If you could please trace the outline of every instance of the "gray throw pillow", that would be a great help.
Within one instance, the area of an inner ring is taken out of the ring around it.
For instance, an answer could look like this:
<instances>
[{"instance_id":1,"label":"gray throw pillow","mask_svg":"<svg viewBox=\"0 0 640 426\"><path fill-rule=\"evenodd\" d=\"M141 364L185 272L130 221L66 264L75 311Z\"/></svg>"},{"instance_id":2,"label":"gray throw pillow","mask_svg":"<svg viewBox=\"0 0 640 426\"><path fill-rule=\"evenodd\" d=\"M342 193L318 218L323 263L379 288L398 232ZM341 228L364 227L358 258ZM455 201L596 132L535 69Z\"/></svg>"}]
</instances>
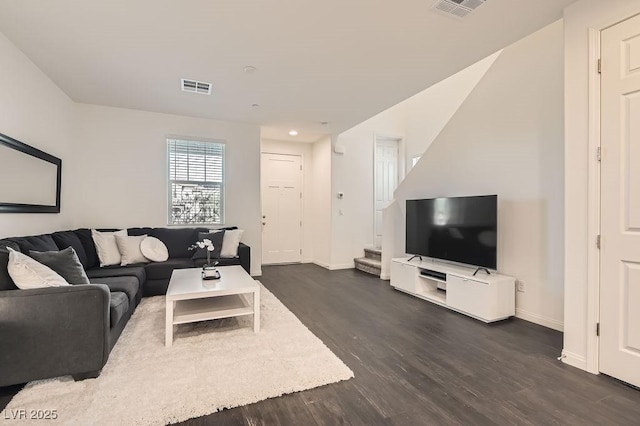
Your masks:
<instances>
[{"instance_id":1,"label":"gray throw pillow","mask_svg":"<svg viewBox=\"0 0 640 426\"><path fill-rule=\"evenodd\" d=\"M29 256L48 267L64 278L69 284L90 284L89 280L79 259L73 247L68 247L60 251L52 251L44 252L30 251Z\"/></svg>"},{"instance_id":2,"label":"gray throw pillow","mask_svg":"<svg viewBox=\"0 0 640 426\"><path fill-rule=\"evenodd\" d=\"M199 234L198 241L202 241L205 239L211 240L214 247L214 251L212 251L210 255L211 259L219 259L220 257L225 230L221 230L219 231L210 233L206 233L200 232ZM200 259L207 259L207 248L203 249L197 248L192 258L193 260Z\"/></svg>"}]
</instances>

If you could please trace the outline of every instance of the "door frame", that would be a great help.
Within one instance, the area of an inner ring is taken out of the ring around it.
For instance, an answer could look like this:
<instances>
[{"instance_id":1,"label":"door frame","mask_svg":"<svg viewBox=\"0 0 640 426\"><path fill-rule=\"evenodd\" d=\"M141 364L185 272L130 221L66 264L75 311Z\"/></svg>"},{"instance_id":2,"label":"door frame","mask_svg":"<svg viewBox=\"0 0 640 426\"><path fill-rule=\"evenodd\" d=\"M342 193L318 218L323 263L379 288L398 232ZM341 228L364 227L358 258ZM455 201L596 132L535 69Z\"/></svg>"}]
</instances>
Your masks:
<instances>
[{"instance_id":1,"label":"door frame","mask_svg":"<svg viewBox=\"0 0 640 426\"><path fill-rule=\"evenodd\" d=\"M599 29L589 28L588 35L589 42L588 61L589 66L588 75L588 108L589 112L588 123L588 194L587 231L589 242L587 249L587 260L588 264L587 277L587 337L586 368L588 372L599 374L599 352L600 340L596 332L596 328L600 320L600 250L596 244L597 239L600 234L601 216L601 185L600 181L601 171L601 166L598 156L598 150L601 145L601 79L598 70L598 61L601 57L600 46L601 33L605 28Z\"/></svg>"},{"instance_id":2,"label":"door frame","mask_svg":"<svg viewBox=\"0 0 640 426\"><path fill-rule=\"evenodd\" d=\"M262 234L263 227L262 223L263 209L263 200L262 187L263 183L262 174L262 159L264 154L279 155L286 156L299 157L301 166L300 175L300 183L301 185L300 190L301 194L300 201L300 209L301 215L300 219L301 223L300 230L300 248L301 252L300 257L300 264L304 263L304 257L305 253L304 246L304 228L306 224L304 218L305 218L304 201L305 194L304 189L304 174L305 166L303 153L290 153L274 152L270 150L266 151L261 150L260 154L261 166L260 187L261 211L260 215L261 231L260 235L262 242L263 232Z\"/></svg>"},{"instance_id":3,"label":"door frame","mask_svg":"<svg viewBox=\"0 0 640 426\"><path fill-rule=\"evenodd\" d=\"M375 222L376 202L375 198L376 184L376 177L375 170L377 157L376 150L378 141L394 141L398 144L397 179L398 186L404 178L406 169L405 138L403 135L373 132L372 141L373 152L372 175L372 195L373 228L371 233L372 237L372 242L371 247L375 246L376 234Z\"/></svg>"},{"instance_id":4,"label":"door frame","mask_svg":"<svg viewBox=\"0 0 640 426\"><path fill-rule=\"evenodd\" d=\"M601 57L601 32L639 14L632 14L598 29L589 27L588 34L588 152L587 232L589 243L587 247L587 300L586 325L587 329L586 366L586 371L600 375L599 364L600 339L596 332L600 319L600 261L600 250L596 244L597 239L601 232L601 164L598 158L598 150L601 146L601 114L602 110L601 97L601 75L598 69L598 62Z\"/></svg>"}]
</instances>

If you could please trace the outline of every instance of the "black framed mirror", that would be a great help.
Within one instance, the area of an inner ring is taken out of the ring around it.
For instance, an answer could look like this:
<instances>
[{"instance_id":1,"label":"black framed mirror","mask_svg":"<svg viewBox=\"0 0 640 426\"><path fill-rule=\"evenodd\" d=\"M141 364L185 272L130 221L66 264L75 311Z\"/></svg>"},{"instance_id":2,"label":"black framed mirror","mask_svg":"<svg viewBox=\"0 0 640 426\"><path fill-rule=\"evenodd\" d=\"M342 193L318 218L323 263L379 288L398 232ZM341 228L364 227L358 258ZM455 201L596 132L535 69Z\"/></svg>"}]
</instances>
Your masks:
<instances>
[{"instance_id":1,"label":"black framed mirror","mask_svg":"<svg viewBox=\"0 0 640 426\"><path fill-rule=\"evenodd\" d=\"M61 166L62 160L31 146L0 133L0 213L60 213L61 178Z\"/></svg>"}]
</instances>

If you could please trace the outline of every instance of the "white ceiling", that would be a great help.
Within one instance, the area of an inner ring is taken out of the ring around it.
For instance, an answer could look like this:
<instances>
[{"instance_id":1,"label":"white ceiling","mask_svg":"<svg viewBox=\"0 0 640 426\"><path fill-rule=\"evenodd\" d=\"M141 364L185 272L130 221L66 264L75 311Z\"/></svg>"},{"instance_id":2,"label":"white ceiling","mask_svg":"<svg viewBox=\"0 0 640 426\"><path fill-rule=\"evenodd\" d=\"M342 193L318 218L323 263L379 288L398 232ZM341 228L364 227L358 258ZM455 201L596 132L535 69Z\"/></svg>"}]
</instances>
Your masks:
<instances>
[{"instance_id":1,"label":"white ceiling","mask_svg":"<svg viewBox=\"0 0 640 426\"><path fill-rule=\"evenodd\" d=\"M301 138L312 139L326 133L343 131L355 125L561 17L563 8L576 0L489 0L463 20L445 17L430 10L434 0L51 0L0 0L0 30L74 100L79 102L185 115L255 123L268 127L267 132L284 135L292 128L299 130ZM189 78L213 83L213 96L180 92L180 78ZM249 64L258 69L253 73L244 73L243 68Z\"/></svg>"}]
</instances>

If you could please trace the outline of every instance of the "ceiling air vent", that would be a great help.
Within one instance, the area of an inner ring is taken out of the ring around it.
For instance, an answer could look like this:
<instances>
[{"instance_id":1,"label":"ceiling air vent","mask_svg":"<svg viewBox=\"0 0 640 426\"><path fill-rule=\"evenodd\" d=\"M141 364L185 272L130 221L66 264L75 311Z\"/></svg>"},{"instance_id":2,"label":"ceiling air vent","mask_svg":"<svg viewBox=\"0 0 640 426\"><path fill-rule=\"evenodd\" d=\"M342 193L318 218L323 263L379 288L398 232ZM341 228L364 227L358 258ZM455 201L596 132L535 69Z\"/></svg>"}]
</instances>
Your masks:
<instances>
[{"instance_id":1,"label":"ceiling air vent","mask_svg":"<svg viewBox=\"0 0 640 426\"><path fill-rule=\"evenodd\" d=\"M439 0L433 5L432 9L444 14L458 18L462 18L466 16L478 7L483 4L486 0Z\"/></svg>"},{"instance_id":2,"label":"ceiling air vent","mask_svg":"<svg viewBox=\"0 0 640 426\"><path fill-rule=\"evenodd\" d=\"M204 82L186 79L181 79L182 90L188 92L204 94L209 95L211 94L211 83Z\"/></svg>"}]
</instances>

